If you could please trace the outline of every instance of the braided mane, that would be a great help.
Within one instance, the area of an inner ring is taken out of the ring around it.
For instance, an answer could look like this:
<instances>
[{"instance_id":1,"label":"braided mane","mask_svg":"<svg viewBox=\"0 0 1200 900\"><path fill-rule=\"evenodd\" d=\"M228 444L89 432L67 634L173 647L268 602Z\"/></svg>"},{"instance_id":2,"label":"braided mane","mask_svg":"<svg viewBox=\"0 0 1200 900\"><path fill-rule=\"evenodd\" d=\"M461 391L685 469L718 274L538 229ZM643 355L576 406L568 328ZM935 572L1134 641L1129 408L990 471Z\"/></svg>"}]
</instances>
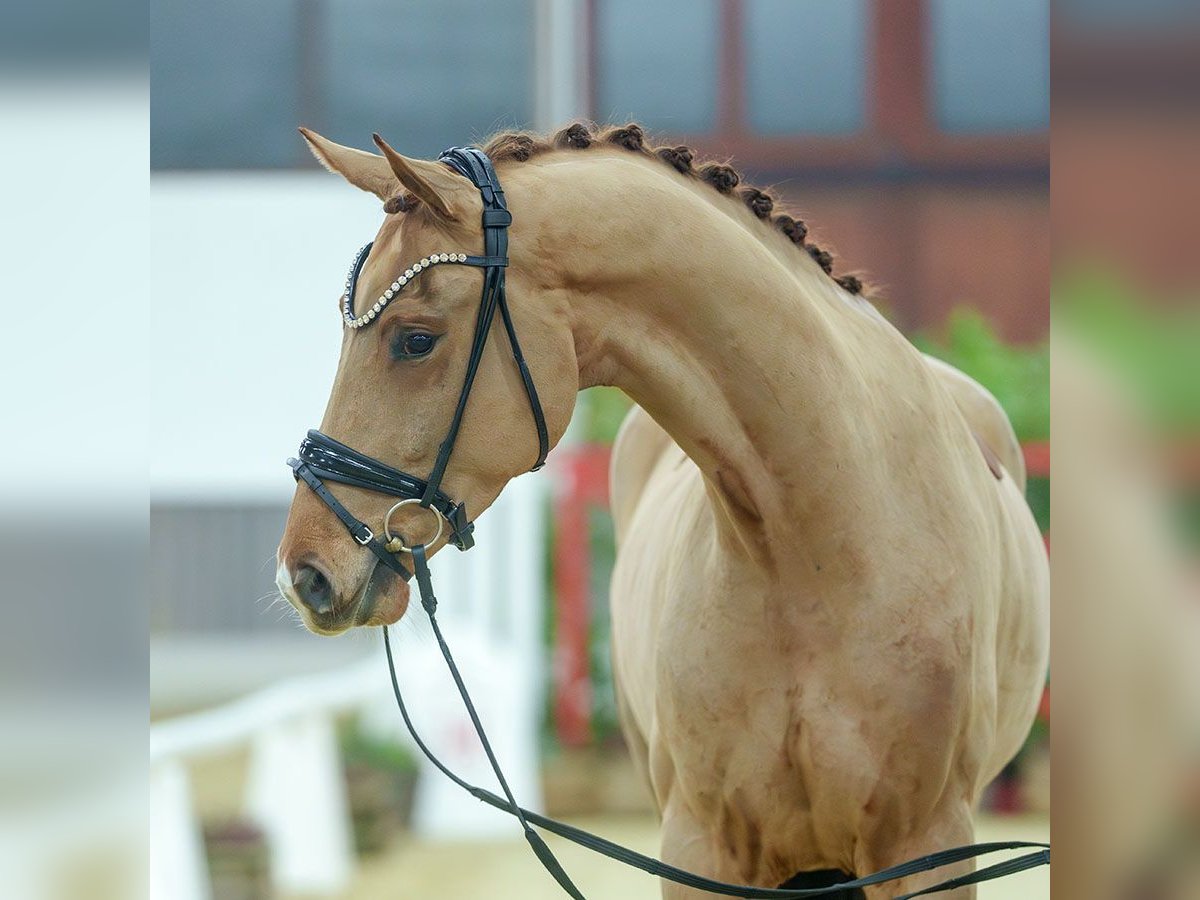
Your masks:
<instances>
[{"instance_id":1,"label":"braided mane","mask_svg":"<svg viewBox=\"0 0 1200 900\"><path fill-rule=\"evenodd\" d=\"M696 165L694 152L686 145L653 147L646 144L643 129L635 123L601 128L577 121L548 137L522 131L497 133L483 144L483 149L496 162L525 160L542 153L564 149L584 150L597 145L615 146L649 157L655 157L683 175L704 181L722 194L738 196L757 218L771 223L801 249L807 252L823 271L847 292L856 295L863 294L864 283L853 274L833 275L834 259L832 254L808 240L808 229L805 223L784 212L775 213L776 201L766 191L742 183L740 175L729 165L713 162Z\"/></svg>"}]
</instances>

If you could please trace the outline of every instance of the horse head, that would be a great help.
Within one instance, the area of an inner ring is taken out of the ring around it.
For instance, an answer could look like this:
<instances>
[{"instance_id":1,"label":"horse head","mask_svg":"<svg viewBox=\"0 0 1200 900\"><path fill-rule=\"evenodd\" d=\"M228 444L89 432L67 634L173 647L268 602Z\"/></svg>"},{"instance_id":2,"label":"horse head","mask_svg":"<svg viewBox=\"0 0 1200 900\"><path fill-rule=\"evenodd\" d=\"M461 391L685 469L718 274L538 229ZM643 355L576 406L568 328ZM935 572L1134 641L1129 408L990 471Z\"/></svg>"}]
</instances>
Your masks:
<instances>
[{"instance_id":1,"label":"horse head","mask_svg":"<svg viewBox=\"0 0 1200 900\"><path fill-rule=\"evenodd\" d=\"M325 414L312 451L327 454L311 462L316 472L338 447L370 464L377 463L417 483L410 495L371 490L359 479L324 476L335 503L322 498L312 483L299 482L278 552L277 584L311 631L333 635L353 626L390 624L404 615L409 597L404 560L415 543L431 554L450 541L469 547L469 519L487 509L510 479L536 465L567 428L578 386L574 346L564 306L547 287L547 261L537 258L537 241L524 239L519 209L512 230L511 264L486 252L483 222L490 195L448 164L403 157L375 135L381 155L344 147L302 128L311 149L324 167L384 201L384 220L372 244L356 257L338 306L343 326L341 356ZM345 522L354 520L367 527L350 537ZM442 503L423 489L432 479ZM339 522L338 504L349 515ZM381 544L372 549L367 533Z\"/></svg>"}]
</instances>

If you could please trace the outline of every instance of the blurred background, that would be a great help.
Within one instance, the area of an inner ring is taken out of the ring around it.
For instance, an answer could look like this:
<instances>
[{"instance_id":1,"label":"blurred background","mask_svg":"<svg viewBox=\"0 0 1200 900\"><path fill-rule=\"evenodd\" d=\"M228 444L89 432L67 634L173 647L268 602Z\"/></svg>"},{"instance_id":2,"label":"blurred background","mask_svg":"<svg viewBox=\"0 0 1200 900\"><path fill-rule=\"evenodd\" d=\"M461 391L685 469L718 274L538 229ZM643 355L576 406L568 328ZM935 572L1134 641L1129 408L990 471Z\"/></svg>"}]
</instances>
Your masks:
<instances>
[{"instance_id":1,"label":"blurred background","mask_svg":"<svg viewBox=\"0 0 1200 900\"><path fill-rule=\"evenodd\" d=\"M0 218L0 367L9 476L0 508L0 597L11 626L0 631L0 876L6 897L27 898L556 897L509 823L429 776L396 726L376 634L319 639L301 630L273 594L273 556L293 487L283 461L321 416L337 357L336 293L351 255L377 231L379 204L316 167L294 129L301 123L358 148L377 130L404 153L429 155L504 127L556 128L576 118L640 122L660 139L685 142L787 198L841 263L877 284L876 304L917 343L981 380L1004 404L1026 449L1032 506L1054 550L1055 884L1066 897L1195 897L1198 884L1200 567L1200 247L1200 58L1196 4L1179 0L887 0L275 0L101 5L52 0L0 10L0 190L11 213ZM627 403L617 392L583 393L574 424L542 475L518 479L482 521L476 550L435 559L447 631L520 799L647 852L658 852L655 818L619 744L608 669L606 589L613 551L604 477L609 443ZM394 628L401 680L422 732L455 767L491 785L429 635L415 618ZM1044 837L1049 832L1049 691L1027 746L985 797L979 839ZM589 896L658 897L654 880L567 848L560 855ZM981 898L1049 896L1044 871L982 889ZM150 781L140 777L147 696L150 713ZM151 866L138 841L148 812ZM148 622L149 673L140 662ZM1056 520L1050 537L1051 467Z\"/></svg>"},{"instance_id":2,"label":"blurred background","mask_svg":"<svg viewBox=\"0 0 1200 900\"><path fill-rule=\"evenodd\" d=\"M274 598L274 554L293 487L283 461L320 417L340 348L334 306L344 266L379 226L379 203L319 169L295 131L300 123L344 144L366 148L377 130L404 153L427 156L502 128L555 129L575 119L640 123L659 138L689 144L702 156L731 160L750 182L772 188L800 211L819 241L877 284L881 310L927 350L945 357L990 387L1005 404L1028 450L1031 501L1044 528L1049 529L1049 12L1047 0L994 3L953 0L460 0L188 2L161 0L152 9L151 149L155 334L152 410L150 576L154 764L177 785L162 793L185 848L188 829L203 837L211 889L231 892L238 871L249 897L312 892L338 896L554 896L511 824L461 797L413 757L384 695L377 633L358 633L333 641L309 636ZM628 401L614 390L583 393L572 428L541 476L519 479L481 520L477 549L435 559L455 654L475 670L467 673L523 800L654 853L658 848L650 799L629 766L617 727L609 668L607 586L614 550L607 500L608 451ZM422 622L398 627L401 683L411 685L431 742L490 784ZM1048 723L1042 718L1022 755L988 793L980 838L1045 837L1049 804ZM567 851L567 864L596 895L657 897L655 881ZM1046 896L1048 879L1042 871L983 896ZM289 734L285 777L272 766L274 733ZM215 433L236 437L236 452L205 452ZM190 744L224 728L227 738L202 751Z\"/></svg>"}]
</instances>

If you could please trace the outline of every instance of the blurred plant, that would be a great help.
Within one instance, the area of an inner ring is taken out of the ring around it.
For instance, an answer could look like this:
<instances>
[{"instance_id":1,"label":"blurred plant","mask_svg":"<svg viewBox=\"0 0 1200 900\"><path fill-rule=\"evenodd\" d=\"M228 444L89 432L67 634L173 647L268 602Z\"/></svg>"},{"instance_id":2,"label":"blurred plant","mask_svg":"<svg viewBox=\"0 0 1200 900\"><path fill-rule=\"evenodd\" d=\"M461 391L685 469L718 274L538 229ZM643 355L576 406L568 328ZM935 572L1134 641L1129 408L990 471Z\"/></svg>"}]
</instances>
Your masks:
<instances>
[{"instance_id":1,"label":"blurred plant","mask_svg":"<svg viewBox=\"0 0 1200 900\"><path fill-rule=\"evenodd\" d=\"M589 638L589 665L594 684L591 721L593 740L601 744L609 742L620 733L611 660L611 618L609 612L609 588L616 555L615 525L607 509L593 509L589 518L590 553L593 563L589 579L589 594L591 598Z\"/></svg>"},{"instance_id":2,"label":"blurred plant","mask_svg":"<svg viewBox=\"0 0 1200 900\"><path fill-rule=\"evenodd\" d=\"M596 387L586 391L581 399L583 403L583 425L581 431L581 439L587 443L611 444L614 440L625 415L632 405L632 401L620 389L612 387Z\"/></svg>"},{"instance_id":3,"label":"blurred plant","mask_svg":"<svg viewBox=\"0 0 1200 900\"><path fill-rule=\"evenodd\" d=\"M1019 440L1023 442L1048 439L1050 432L1050 402L1049 393L1050 363L1048 342L1044 341L1029 347L1004 343L983 316L973 309L959 308L952 313L938 335L923 331L913 336L913 343L924 352L950 363L991 391L1010 418Z\"/></svg>"},{"instance_id":4,"label":"blurred plant","mask_svg":"<svg viewBox=\"0 0 1200 900\"><path fill-rule=\"evenodd\" d=\"M952 313L943 327L934 331L923 331L912 336L913 343L924 352L942 359L974 378L994 394L1009 416L1020 441L1046 440L1050 434L1049 387L1050 362L1048 343L1044 341L1028 346L1006 344L982 315L973 309L959 308ZM582 440L591 443L611 444L632 401L619 388L593 388L584 395Z\"/></svg>"},{"instance_id":5,"label":"blurred plant","mask_svg":"<svg viewBox=\"0 0 1200 900\"><path fill-rule=\"evenodd\" d=\"M347 792L356 850L363 855L379 853L411 822L418 768L417 758L407 747L393 740L370 733L353 721L340 728L340 740Z\"/></svg>"},{"instance_id":6,"label":"blurred plant","mask_svg":"<svg viewBox=\"0 0 1200 900\"><path fill-rule=\"evenodd\" d=\"M1178 467L1171 508L1179 537L1194 550L1200 546L1200 483L1194 474L1200 467L1200 304L1147 302L1145 294L1117 276L1094 269L1077 268L1057 278L1054 288L1054 321L1085 343L1116 375L1138 410L1143 423L1155 432L1170 464Z\"/></svg>"},{"instance_id":7,"label":"blurred plant","mask_svg":"<svg viewBox=\"0 0 1200 900\"><path fill-rule=\"evenodd\" d=\"M266 836L261 827L247 819L238 818L204 824L203 836L213 897L231 900L269 900L273 895L270 882L270 861Z\"/></svg>"},{"instance_id":8,"label":"blurred plant","mask_svg":"<svg viewBox=\"0 0 1200 900\"><path fill-rule=\"evenodd\" d=\"M1134 391L1151 424L1171 436L1194 435L1200 427L1200 308L1196 303L1168 307L1161 305L1148 306L1142 296L1121 279L1099 272L1078 270L1057 279L1054 289L1054 319L1065 323L1116 368Z\"/></svg>"},{"instance_id":9,"label":"blurred plant","mask_svg":"<svg viewBox=\"0 0 1200 900\"><path fill-rule=\"evenodd\" d=\"M360 763L395 772L414 773L418 770L418 761L414 754L405 746L395 741L371 734L353 723L341 729L341 747L344 760L348 763Z\"/></svg>"}]
</instances>

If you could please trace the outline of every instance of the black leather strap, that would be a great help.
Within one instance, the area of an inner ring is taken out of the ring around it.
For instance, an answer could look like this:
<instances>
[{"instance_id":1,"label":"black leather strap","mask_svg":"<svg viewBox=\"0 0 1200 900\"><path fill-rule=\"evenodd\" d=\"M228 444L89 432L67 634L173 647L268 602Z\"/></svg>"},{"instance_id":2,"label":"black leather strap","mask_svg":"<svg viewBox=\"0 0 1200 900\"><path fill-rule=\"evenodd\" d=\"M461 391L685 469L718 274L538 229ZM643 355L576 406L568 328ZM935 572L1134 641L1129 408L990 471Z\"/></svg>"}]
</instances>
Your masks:
<instances>
[{"instance_id":1,"label":"black leather strap","mask_svg":"<svg viewBox=\"0 0 1200 900\"><path fill-rule=\"evenodd\" d=\"M288 460L288 464L292 467L297 480L303 480L326 505L336 514L359 544L367 548L383 563L407 582L413 576L382 544L367 525L352 515L333 495L305 462L294 458Z\"/></svg>"},{"instance_id":2,"label":"black leather strap","mask_svg":"<svg viewBox=\"0 0 1200 900\"><path fill-rule=\"evenodd\" d=\"M358 253L352 266L351 272L347 283L344 304L344 311L353 318L354 312L354 301L358 280L366 260L373 246L373 241L363 246Z\"/></svg>"},{"instance_id":3,"label":"black leather strap","mask_svg":"<svg viewBox=\"0 0 1200 900\"><path fill-rule=\"evenodd\" d=\"M484 203L482 218L486 256L504 258L507 266L508 227L513 219L507 208L504 193L488 156L476 148L451 147L439 158L470 180L480 190ZM530 471L536 471L543 466L549 451L549 439L542 406L518 340L507 302L504 271L499 271L498 301L507 334L529 402L539 440L538 457Z\"/></svg>"},{"instance_id":4,"label":"black leather strap","mask_svg":"<svg viewBox=\"0 0 1200 900\"><path fill-rule=\"evenodd\" d=\"M530 471L537 471L543 467L550 448L548 432L542 407L530 372L524 358L511 317L505 295L501 293L500 302L500 310L505 328L519 372L523 381L533 416L539 444L538 457Z\"/></svg>"},{"instance_id":5,"label":"black leather strap","mask_svg":"<svg viewBox=\"0 0 1200 900\"><path fill-rule=\"evenodd\" d=\"M425 491L421 497L422 505L430 505L438 492L455 445L475 378L478 372L487 338L498 300L497 286L504 270L500 268L485 268L483 295L477 316L475 333L464 379L448 431L439 448Z\"/></svg>"},{"instance_id":6,"label":"black leather strap","mask_svg":"<svg viewBox=\"0 0 1200 900\"><path fill-rule=\"evenodd\" d=\"M447 434L440 446L422 498L422 505L431 505L450 461L498 305L501 310L506 330L530 405L539 439L539 451L533 470L543 465L550 446L542 406L518 342L507 305L505 287L508 244L508 227L512 221L499 180L487 155L476 148L451 147L438 159L470 180L480 192L483 205L481 219L484 241L484 256L468 257L467 264L484 266L484 282L473 341L462 386Z\"/></svg>"},{"instance_id":7,"label":"black leather strap","mask_svg":"<svg viewBox=\"0 0 1200 900\"><path fill-rule=\"evenodd\" d=\"M539 836L537 844L531 838L531 823L588 849L661 878L702 891L752 900L802 900L880 884L1005 850L1034 848L1036 852L1026 854L897 898L903 900L997 878L1050 862L1049 845L1041 842L1012 841L983 843L953 848L914 859L844 883L820 888L766 888L732 884L702 877L627 848L586 831L518 806L496 761L482 725L436 619L436 602L423 546L413 549L415 571L422 602L440 649L483 748L504 791L504 798L467 782L439 760L418 733L406 707L396 675L388 627L382 629L393 694L407 730L424 756L443 774L474 797L517 818L540 861L573 898L581 896Z\"/></svg>"},{"instance_id":8,"label":"black leather strap","mask_svg":"<svg viewBox=\"0 0 1200 900\"><path fill-rule=\"evenodd\" d=\"M466 265L485 268L492 267L506 267L509 262L508 257L504 256L474 256L468 255L465 260L455 264Z\"/></svg>"},{"instance_id":9,"label":"black leather strap","mask_svg":"<svg viewBox=\"0 0 1200 900\"><path fill-rule=\"evenodd\" d=\"M421 479L394 468L312 429L299 450L299 459L306 465L304 477L295 465L297 478L302 478L311 486L329 480L406 499L420 499L421 505L437 510L450 526L450 542L463 551L473 546L473 524L469 521L464 504L454 502L440 488L458 436L496 312L498 307L529 404L538 438L538 456L531 470L542 468L549 450L549 437L543 409L519 343L505 294L505 271L508 264L508 228L512 222L503 191L490 159L481 149L453 147L443 153L440 160L467 178L479 190L483 204L482 221L484 253L453 262L483 269L484 281L466 371L449 428L439 447L428 479ZM324 488L316 493L341 519L358 541L380 555L378 547L360 539L367 526L354 517ZM373 245L368 244L358 252L347 281L344 313L351 318L359 275Z\"/></svg>"},{"instance_id":10,"label":"black leather strap","mask_svg":"<svg viewBox=\"0 0 1200 900\"><path fill-rule=\"evenodd\" d=\"M309 431L298 452L299 457L318 478L346 484L404 499L424 498L429 485L420 479L387 465L352 448L314 429ZM474 525L469 521L464 504L458 504L442 492L434 490L428 504L445 518L450 528L450 541L461 550L469 549L474 543L473 533Z\"/></svg>"},{"instance_id":11,"label":"black leather strap","mask_svg":"<svg viewBox=\"0 0 1200 900\"><path fill-rule=\"evenodd\" d=\"M422 605L426 612L439 647L493 771L504 793L505 799L503 808L517 819L531 848L542 864L568 895L577 900L586 900L539 834L532 829L514 796L487 737L465 684L442 633L436 617L437 600L434 594L424 545L416 545L411 549ZM389 643L387 648L388 658L393 675L393 684L396 684ZM388 628L384 627L385 642Z\"/></svg>"},{"instance_id":12,"label":"black leather strap","mask_svg":"<svg viewBox=\"0 0 1200 900\"><path fill-rule=\"evenodd\" d=\"M916 897L951 890L960 887L992 880L1042 865L1050 865L1050 850L1047 845L1044 849L1007 860L961 876L943 881L924 889L898 896L893 900L909 900ZM1035 843L1028 846L1037 846Z\"/></svg>"},{"instance_id":13,"label":"black leather strap","mask_svg":"<svg viewBox=\"0 0 1200 900\"><path fill-rule=\"evenodd\" d=\"M538 432L539 451L534 470L543 465L550 445L543 410L516 335L504 292L510 214L490 159L477 148L450 148L440 160L468 178L479 189L483 202L484 253L459 263L483 268L484 282L466 374L452 421L428 480L419 479L371 458L314 430L300 447L300 459L288 460L298 480L303 480L343 523L356 540L407 581L413 577L378 540L367 525L352 515L321 482L325 479L421 502L442 514L451 526L451 541L464 550L473 545L472 527L463 504L457 504L439 489L451 455L497 307L500 312ZM503 792L503 797L469 784L443 764L420 738L405 707L396 676L388 629L384 626L383 635L394 695L405 724L420 750L443 774L480 800L517 818L535 855L560 885L575 900L584 898L531 823L623 863L668 880L713 893L759 900L799 900L887 882L1001 850L1034 847L1040 850L907 895L913 897L975 883L1050 862L1048 845L1026 842L980 844L943 851L838 885L815 889L771 889L729 884L704 878L635 852L587 832L520 808L500 767L437 620L437 606L424 545L414 546L411 551L421 600L446 663ZM359 272L371 245L360 251L348 283L347 304L351 304Z\"/></svg>"}]
</instances>

